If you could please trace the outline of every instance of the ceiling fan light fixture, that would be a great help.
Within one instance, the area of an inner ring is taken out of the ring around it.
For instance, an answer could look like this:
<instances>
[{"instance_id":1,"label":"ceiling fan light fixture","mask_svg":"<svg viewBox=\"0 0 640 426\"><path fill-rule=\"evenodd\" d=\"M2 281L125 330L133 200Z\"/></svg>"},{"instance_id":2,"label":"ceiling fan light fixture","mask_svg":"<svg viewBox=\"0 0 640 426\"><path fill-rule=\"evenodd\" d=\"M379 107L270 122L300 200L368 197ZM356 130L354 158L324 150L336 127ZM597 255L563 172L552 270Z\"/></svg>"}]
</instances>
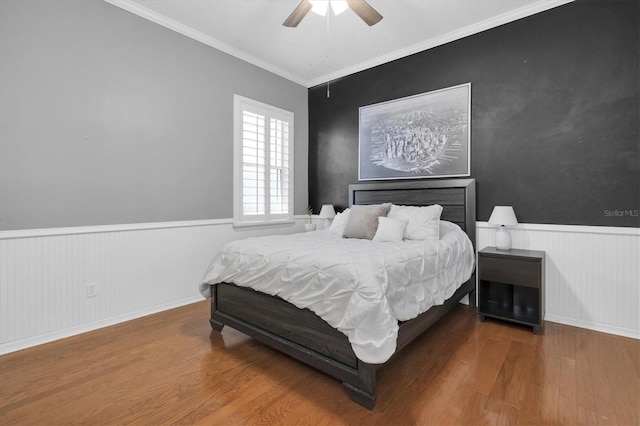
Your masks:
<instances>
[{"instance_id":1,"label":"ceiling fan light fixture","mask_svg":"<svg viewBox=\"0 0 640 426\"><path fill-rule=\"evenodd\" d=\"M379 22L384 17L379 13L364 0L301 0L298 5L283 23L283 26L292 28L297 27L310 10L325 17L327 15L329 3L331 3L331 7L334 15L340 14L349 8L368 25L371 26Z\"/></svg>"},{"instance_id":2,"label":"ceiling fan light fixture","mask_svg":"<svg viewBox=\"0 0 640 426\"><path fill-rule=\"evenodd\" d=\"M327 0L309 0L309 3L311 3L312 7L311 11L322 16L326 16L328 8L329 1Z\"/></svg>"},{"instance_id":3,"label":"ceiling fan light fixture","mask_svg":"<svg viewBox=\"0 0 640 426\"><path fill-rule=\"evenodd\" d=\"M331 0L330 3L332 8L333 14L338 15L347 10L349 7L346 0Z\"/></svg>"},{"instance_id":4,"label":"ceiling fan light fixture","mask_svg":"<svg viewBox=\"0 0 640 426\"><path fill-rule=\"evenodd\" d=\"M329 4L331 4L331 8L334 14L334 15L338 15L348 9L349 7L346 0L309 0L312 6L311 11L322 16L326 16L328 9Z\"/></svg>"}]
</instances>

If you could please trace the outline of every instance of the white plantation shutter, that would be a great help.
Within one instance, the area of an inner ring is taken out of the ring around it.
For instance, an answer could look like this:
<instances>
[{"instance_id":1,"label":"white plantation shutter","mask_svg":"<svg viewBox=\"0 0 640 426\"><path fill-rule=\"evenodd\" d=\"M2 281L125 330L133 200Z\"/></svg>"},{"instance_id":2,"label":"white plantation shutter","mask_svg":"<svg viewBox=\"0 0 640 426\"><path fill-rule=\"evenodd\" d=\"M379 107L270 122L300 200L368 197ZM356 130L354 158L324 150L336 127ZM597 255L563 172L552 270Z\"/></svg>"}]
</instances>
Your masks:
<instances>
[{"instance_id":1,"label":"white plantation shutter","mask_svg":"<svg viewBox=\"0 0 640 426\"><path fill-rule=\"evenodd\" d=\"M270 197L269 204L272 217L279 216L288 216L289 212L289 185L290 181L289 166L289 121L280 119L272 116L270 120L269 145L269 158L270 170L269 168Z\"/></svg>"},{"instance_id":2,"label":"white plantation shutter","mask_svg":"<svg viewBox=\"0 0 640 426\"><path fill-rule=\"evenodd\" d=\"M247 111L242 111L242 180L241 184L242 188L242 210L243 216L252 216L256 219L265 217L265 116Z\"/></svg>"},{"instance_id":3,"label":"white plantation shutter","mask_svg":"<svg viewBox=\"0 0 640 426\"><path fill-rule=\"evenodd\" d=\"M293 114L289 112L236 95L234 99L235 106L234 159L235 178L234 191L235 195L234 214L236 224L253 224L289 220L292 216L292 151Z\"/></svg>"}]
</instances>

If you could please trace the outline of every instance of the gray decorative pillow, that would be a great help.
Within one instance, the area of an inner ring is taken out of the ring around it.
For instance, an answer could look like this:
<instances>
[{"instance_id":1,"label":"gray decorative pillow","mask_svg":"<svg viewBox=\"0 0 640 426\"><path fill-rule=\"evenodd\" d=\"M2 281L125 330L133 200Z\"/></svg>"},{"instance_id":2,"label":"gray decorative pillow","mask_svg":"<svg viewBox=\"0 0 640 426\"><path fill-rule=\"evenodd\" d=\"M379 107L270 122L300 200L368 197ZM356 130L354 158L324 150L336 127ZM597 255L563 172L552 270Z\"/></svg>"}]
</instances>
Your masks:
<instances>
[{"instance_id":1,"label":"gray decorative pillow","mask_svg":"<svg viewBox=\"0 0 640 426\"><path fill-rule=\"evenodd\" d=\"M367 239L371 240L375 235L377 230L379 221L378 220L379 217L386 217L391 207L391 203L384 203L386 204L366 205L355 205L351 207L347 224L344 234L344 238L354 238Z\"/></svg>"}]
</instances>

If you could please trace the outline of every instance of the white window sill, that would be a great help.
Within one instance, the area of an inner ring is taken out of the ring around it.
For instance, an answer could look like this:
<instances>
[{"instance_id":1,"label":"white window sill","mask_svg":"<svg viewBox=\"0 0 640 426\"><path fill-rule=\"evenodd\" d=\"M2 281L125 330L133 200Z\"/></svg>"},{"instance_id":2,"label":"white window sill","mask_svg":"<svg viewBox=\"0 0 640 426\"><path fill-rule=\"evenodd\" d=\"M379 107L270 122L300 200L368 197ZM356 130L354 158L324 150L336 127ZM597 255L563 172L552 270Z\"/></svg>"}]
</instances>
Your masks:
<instances>
[{"instance_id":1,"label":"white window sill","mask_svg":"<svg viewBox=\"0 0 640 426\"><path fill-rule=\"evenodd\" d=\"M293 226L296 222L295 220L291 220L287 219L287 220L274 221L264 222L235 222L234 220L233 227L236 228L240 228L244 229L251 228L271 228L286 227Z\"/></svg>"}]
</instances>

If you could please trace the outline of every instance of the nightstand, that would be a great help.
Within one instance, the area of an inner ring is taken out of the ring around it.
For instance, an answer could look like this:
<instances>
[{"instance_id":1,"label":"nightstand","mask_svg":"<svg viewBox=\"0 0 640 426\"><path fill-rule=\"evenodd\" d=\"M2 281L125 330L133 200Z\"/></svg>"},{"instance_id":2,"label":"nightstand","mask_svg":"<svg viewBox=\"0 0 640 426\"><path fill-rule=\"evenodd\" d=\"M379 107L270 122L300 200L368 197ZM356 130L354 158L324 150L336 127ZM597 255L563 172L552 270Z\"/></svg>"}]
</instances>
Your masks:
<instances>
[{"instance_id":1,"label":"nightstand","mask_svg":"<svg viewBox=\"0 0 640 426\"><path fill-rule=\"evenodd\" d=\"M478 252L478 311L481 322L487 317L509 321L533 327L534 334L538 334L543 324L545 302L544 298L545 270L545 261L546 253L542 251L512 249L508 250L499 250L493 247L488 247Z\"/></svg>"}]
</instances>

